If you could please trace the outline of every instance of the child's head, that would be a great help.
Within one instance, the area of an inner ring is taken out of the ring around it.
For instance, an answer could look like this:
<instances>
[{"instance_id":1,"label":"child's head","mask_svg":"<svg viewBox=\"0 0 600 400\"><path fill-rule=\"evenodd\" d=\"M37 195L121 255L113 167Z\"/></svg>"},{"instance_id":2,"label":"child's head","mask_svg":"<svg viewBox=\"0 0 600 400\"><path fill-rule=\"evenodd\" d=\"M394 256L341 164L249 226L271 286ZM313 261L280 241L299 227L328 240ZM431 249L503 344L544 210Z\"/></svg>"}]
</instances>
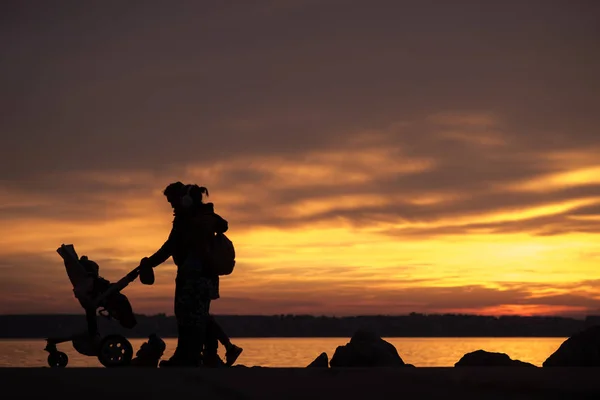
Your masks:
<instances>
[{"instance_id":1,"label":"child's head","mask_svg":"<svg viewBox=\"0 0 600 400\"><path fill-rule=\"evenodd\" d=\"M83 267L88 275L95 276L93 277L98 277L99 275L99 265L95 262L91 260L89 260L87 256L83 255L79 258L79 262Z\"/></svg>"}]
</instances>

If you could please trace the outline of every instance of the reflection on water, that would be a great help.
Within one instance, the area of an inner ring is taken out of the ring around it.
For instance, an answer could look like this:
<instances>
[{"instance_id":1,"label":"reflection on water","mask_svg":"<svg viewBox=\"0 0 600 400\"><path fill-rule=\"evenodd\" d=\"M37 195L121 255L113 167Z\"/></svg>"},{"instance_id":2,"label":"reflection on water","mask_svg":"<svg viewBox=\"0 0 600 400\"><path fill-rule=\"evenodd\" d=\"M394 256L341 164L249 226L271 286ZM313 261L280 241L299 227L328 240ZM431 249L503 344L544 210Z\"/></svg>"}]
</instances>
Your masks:
<instances>
[{"instance_id":1,"label":"reflection on water","mask_svg":"<svg viewBox=\"0 0 600 400\"><path fill-rule=\"evenodd\" d=\"M388 341L395 345L404 361L419 367L445 367L452 366L466 353L480 349L508 354L512 358L531 363L540 366L547 357L555 351L566 338L387 338ZM251 366L284 367L305 367L323 351L331 357L337 346L347 343L348 338L235 338L233 342L243 347L244 351L238 360L240 364ZM46 367L47 352L43 351L46 342L42 340L0 340L0 367ZM60 350L65 352L69 357L69 367L101 367L96 358L83 356L75 351L69 342L58 346ZM170 357L176 345L176 339L165 339L167 349L164 358ZM131 339L135 352L145 340L141 339Z\"/></svg>"}]
</instances>

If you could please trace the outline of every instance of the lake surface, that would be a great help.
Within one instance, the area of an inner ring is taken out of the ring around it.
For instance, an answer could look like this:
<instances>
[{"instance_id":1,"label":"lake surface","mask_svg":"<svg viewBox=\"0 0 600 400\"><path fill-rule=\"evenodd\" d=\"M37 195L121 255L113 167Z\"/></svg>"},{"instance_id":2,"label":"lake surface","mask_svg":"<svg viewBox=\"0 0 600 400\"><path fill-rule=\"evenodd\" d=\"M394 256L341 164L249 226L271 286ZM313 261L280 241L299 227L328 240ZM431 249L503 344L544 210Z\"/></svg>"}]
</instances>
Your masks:
<instances>
[{"instance_id":1,"label":"lake surface","mask_svg":"<svg viewBox=\"0 0 600 400\"><path fill-rule=\"evenodd\" d=\"M540 366L567 338L384 338L394 345L405 362L420 367L451 367L466 353L480 349L508 354L512 358L531 363ZM347 343L349 338L234 338L233 342L245 349L238 360L239 364L250 366L281 367L304 367L314 360L321 352L326 352L331 358L337 346ZM48 353L44 352L45 340L10 340L0 340L0 367L45 367ZM102 367L96 358L83 356L76 352L70 342L58 345L58 349L68 354L70 367ZM169 358L175 349L176 339L166 338L167 348L163 359ZM135 352L146 339L130 339Z\"/></svg>"}]
</instances>

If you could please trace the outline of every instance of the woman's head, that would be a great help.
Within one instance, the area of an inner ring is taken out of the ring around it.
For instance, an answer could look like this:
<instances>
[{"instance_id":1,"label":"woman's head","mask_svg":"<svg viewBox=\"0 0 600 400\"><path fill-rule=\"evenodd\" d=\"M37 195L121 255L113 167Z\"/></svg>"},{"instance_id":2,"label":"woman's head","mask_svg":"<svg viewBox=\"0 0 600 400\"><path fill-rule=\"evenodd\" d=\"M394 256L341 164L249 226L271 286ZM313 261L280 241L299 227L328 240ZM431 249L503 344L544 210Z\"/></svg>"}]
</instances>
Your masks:
<instances>
[{"instance_id":1,"label":"woman's head","mask_svg":"<svg viewBox=\"0 0 600 400\"><path fill-rule=\"evenodd\" d=\"M190 185L186 185L179 181L170 184L164 189L163 193L173 208L173 209L186 208L202 204L204 195L208 196L209 194L206 187L201 187L195 184Z\"/></svg>"},{"instance_id":2,"label":"woman's head","mask_svg":"<svg viewBox=\"0 0 600 400\"><path fill-rule=\"evenodd\" d=\"M186 185L179 181L170 184L164 189L163 193L167 200L173 208L177 208L180 205L181 199L185 194L186 190Z\"/></svg>"}]
</instances>

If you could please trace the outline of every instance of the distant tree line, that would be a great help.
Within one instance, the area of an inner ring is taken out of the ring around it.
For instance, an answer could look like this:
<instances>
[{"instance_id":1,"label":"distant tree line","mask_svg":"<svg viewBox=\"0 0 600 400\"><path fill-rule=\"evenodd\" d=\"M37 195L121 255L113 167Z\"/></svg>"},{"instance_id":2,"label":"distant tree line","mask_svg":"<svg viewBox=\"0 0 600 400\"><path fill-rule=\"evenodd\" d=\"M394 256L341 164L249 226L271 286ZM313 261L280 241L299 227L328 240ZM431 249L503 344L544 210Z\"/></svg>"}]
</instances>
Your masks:
<instances>
[{"instance_id":1,"label":"distant tree line","mask_svg":"<svg viewBox=\"0 0 600 400\"><path fill-rule=\"evenodd\" d=\"M384 337L566 337L591 325L600 325L600 316L590 316L584 319L578 319L562 317L533 317L505 316L499 317L455 314L426 314L412 313L405 316L375 316L333 317L298 315L255 316L237 315L225 315L216 317L222 326L231 337L349 337L358 329L369 329ZM85 330L85 317L81 315L2 315L0 319L0 338L41 338L66 335ZM133 330L123 329L114 321L98 316L101 333L121 333L133 338L138 337L146 337L153 332L162 337L176 337L176 325L174 317L159 314L153 316L137 315L138 324Z\"/></svg>"}]
</instances>

